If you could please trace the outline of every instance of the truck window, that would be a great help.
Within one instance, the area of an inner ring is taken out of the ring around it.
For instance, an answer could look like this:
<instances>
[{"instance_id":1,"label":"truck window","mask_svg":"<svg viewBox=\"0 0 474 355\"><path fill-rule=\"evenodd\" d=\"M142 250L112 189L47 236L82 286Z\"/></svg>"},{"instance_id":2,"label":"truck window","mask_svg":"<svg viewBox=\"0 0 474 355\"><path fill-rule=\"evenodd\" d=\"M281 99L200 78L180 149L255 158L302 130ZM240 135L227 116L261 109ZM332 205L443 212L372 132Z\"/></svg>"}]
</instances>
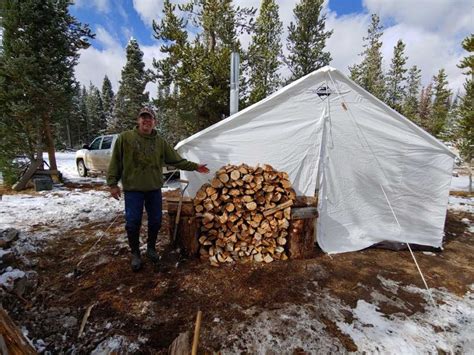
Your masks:
<instances>
[{"instance_id":1,"label":"truck window","mask_svg":"<svg viewBox=\"0 0 474 355\"><path fill-rule=\"evenodd\" d=\"M110 149L112 144L113 138L113 136L105 136L102 141L101 149Z\"/></svg>"},{"instance_id":2,"label":"truck window","mask_svg":"<svg viewBox=\"0 0 474 355\"><path fill-rule=\"evenodd\" d=\"M97 150L99 149L102 138L103 137L99 137L95 139L89 146L89 150Z\"/></svg>"}]
</instances>

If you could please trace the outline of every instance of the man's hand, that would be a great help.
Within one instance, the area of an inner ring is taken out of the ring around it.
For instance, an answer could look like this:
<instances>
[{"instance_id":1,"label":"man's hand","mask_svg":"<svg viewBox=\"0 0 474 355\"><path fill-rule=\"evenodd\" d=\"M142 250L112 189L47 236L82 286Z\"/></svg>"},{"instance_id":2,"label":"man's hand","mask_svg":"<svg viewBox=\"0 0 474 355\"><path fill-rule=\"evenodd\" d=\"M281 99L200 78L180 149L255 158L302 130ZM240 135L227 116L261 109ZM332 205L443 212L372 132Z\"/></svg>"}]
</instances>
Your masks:
<instances>
[{"instance_id":1,"label":"man's hand","mask_svg":"<svg viewBox=\"0 0 474 355\"><path fill-rule=\"evenodd\" d=\"M119 186L115 185L114 186L110 186L110 191L111 197L112 197L117 200L120 200L121 195L121 191Z\"/></svg>"},{"instance_id":2,"label":"man's hand","mask_svg":"<svg viewBox=\"0 0 474 355\"><path fill-rule=\"evenodd\" d=\"M207 168L207 164L198 164L198 166L196 170L201 173L209 173L209 169Z\"/></svg>"}]
</instances>

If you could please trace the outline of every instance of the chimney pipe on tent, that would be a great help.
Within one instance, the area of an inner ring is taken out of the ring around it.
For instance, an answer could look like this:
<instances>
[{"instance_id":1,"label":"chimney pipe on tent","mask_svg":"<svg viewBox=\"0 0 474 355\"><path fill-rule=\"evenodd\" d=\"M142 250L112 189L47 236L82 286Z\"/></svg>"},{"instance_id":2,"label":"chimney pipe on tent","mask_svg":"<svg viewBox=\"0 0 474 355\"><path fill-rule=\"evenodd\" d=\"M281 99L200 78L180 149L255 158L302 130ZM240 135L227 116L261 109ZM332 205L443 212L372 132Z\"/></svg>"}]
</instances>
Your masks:
<instances>
[{"instance_id":1,"label":"chimney pipe on tent","mask_svg":"<svg viewBox=\"0 0 474 355\"><path fill-rule=\"evenodd\" d=\"M239 108L238 109L239 103L239 73L240 57L238 52L232 52L231 57L231 61L230 84L230 116L238 112Z\"/></svg>"}]
</instances>

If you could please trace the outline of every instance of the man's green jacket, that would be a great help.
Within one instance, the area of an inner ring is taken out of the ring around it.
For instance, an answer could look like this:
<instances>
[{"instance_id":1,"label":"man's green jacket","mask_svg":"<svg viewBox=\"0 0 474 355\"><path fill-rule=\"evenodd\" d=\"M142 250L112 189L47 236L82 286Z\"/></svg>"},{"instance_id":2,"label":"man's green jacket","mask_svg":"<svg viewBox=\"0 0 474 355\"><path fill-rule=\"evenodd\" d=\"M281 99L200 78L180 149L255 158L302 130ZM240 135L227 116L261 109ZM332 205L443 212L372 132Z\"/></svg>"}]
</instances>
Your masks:
<instances>
[{"instance_id":1,"label":"man's green jacket","mask_svg":"<svg viewBox=\"0 0 474 355\"><path fill-rule=\"evenodd\" d=\"M124 191L150 191L160 189L163 185L163 178L162 169L164 165L171 165L179 169L184 170L192 171L197 169L198 164L185 160L154 130L151 135L142 135L137 128L121 133L115 143L107 175L107 185L111 186L116 185L121 179Z\"/></svg>"}]
</instances>

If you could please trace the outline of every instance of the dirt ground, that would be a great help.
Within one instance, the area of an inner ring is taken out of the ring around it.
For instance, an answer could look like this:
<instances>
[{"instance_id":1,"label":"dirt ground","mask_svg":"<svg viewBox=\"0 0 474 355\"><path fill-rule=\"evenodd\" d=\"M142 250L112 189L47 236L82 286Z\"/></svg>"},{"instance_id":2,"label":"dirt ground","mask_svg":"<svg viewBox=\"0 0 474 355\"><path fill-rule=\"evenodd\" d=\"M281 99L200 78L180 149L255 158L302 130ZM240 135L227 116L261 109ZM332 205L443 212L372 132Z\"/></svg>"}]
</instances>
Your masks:
<instances>
[{"instance_id":1,"label":"dirt ground","mask_svg":"<svg viewBox=\"0 0 474 355\"><path fill-rule=\"evenodd\" d=\"M61 237L50 241L40 252L29 255L39 275L38 288L20 298L8 293L2 303L14 320L28 329L30 338L44 339L46 350L69 353L74 349L78 353L91 352L102 341L113 335L121 335L140 345L140 353L166 353L170 344L183 331L193 331L197 310L203 311L200 345L200 353L212 352L238 345L240 334L245 332L245 327L238 327L265 312L317 303L313 296L324 292L348 307L354 308L360 299L372 303L375 294L386 296L378 303L381 312L388 316L395 313L402 313L408 316L424 311L427 302L421 295L401 290L395 295L382 286L382 279L394 280L403 285L414 285L423 289L423 283L408 251L393 251L373 248L330 257L315 247L313 258L303 260L278 261L267 264L234 264L215 268L204 262L181 259L177 253L167 250L168 230L166 217L160 236L160 250L164 258L162 266L156 267L146 260L143 270L138 273L131 273L129 263L129 253L125 238L123 216L119 217L90 255L84 259L77 274L73 275L75 265L97 239L96 232L106 230L111 220L65 231ZM416 257L430 287L443 288L459 296L463 296L474 281L474 236L460 220L466 218L473 220L474 216L460 212L449 212L446 221L444 250L434 257L428 253L416 252ZM326 305L314 309L314 315L324 326L324 331L334 339L335 351L356 351L357 347L351 339L339 330ZM77 336L82 318L87 308L94 303L82 339ZM63 326L65 317L72 317L78 321L69 327ZM24 267L21 260L12 260L13 266ZM297 354L304 352L296 347L287 351ZM352 313L347 312L345 323L351 323ZM37 231L51 226L35 225ZM101 186L84 186L84 190ZM82 187L70 185L70 189ZM242 352L253 352L243 348Z\"/></svg>"}]
</instances>

